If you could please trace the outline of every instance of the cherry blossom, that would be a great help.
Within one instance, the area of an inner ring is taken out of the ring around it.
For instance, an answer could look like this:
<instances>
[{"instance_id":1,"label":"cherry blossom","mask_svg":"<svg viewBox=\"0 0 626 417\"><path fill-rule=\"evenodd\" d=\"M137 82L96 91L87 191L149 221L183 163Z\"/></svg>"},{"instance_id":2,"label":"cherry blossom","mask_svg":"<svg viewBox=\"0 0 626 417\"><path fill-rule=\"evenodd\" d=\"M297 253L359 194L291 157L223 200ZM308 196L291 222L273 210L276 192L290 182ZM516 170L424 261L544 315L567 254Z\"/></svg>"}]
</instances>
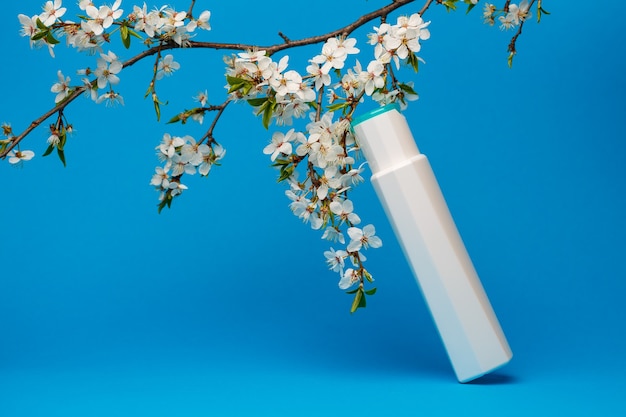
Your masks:
<instances>
[{"instance_id":1,"label":"cherry blossom","mask_svg":"<svg viewBox=\"0 0 626 417\"><path fill-rule=\"evenodd\" d=\"M51 88L51 92L57 93L55 99L55 103L58 103L64 99L69 95L70 91L70 87L69 85L70 81L70 77L65 78L60 70L57 73L59 82L54 84Z\"/></svg>"},{"instance_id":2,"label":"cherry blossom","mask_svg":"<svg viewBox=\"0 0 626 417\"><path fill-rule=\"evenodd\" d=\"M347 232L351 240L347 248L348 252L355 252L359 251L362 247L367 249L370 245L373 248L377 248L382 246L382 240L377 236L375 236L375 228L372 224L368 224L362 229L356 227L352 227L348 228Z\"/></svg>"},{"instance_id":3,"label":"cherry blossom","mask_svg":"<svg viewBox=\"0 0 626 417\"><path fill-rule=\"evenodd\" d=\"M22 151L18 150L14 151L12 150L7 154L8 158L8 162L13 165L20 165L24 161L28 161L32 159L35 155L33 151L28 150Z\"/></svg>"},{"instance_id":4,"label":"cherry blossom","mask_svg":"<svg viewBox=\"0 0 626 417\"><path fill-rule=\"evenodd\" d=\"M117 74L122 70L123 66L115 54L111 50L106 54L100 54L101 58L97 59L97 67L94 73L97 77L97 85L99 89L104 89L109 82L112 85L118 84L120 80Z\"/></svg>"},{"instance_id":5,"label":"cherry blossom","mask_svg":"<svg viewBox=\"0 0 626 417\"><path fill-rule=\"evenodd\" d=\"M62 7L62 0L55 0L53 1L47 1L43 7L44 12L39 15L39 18L44 25L48 27L55 23L57 19L63 16L66 12L66 8Z\"/></svg>"},{"instance_id":6,"label":"cherry blossom","mask_svg":"<svg viewBox=\"0 0 626 417\"><path fill-rule=\"evenodd\" d=\"M157 70L156 79L159 80L165 76L169 76L173 74L176 70L180 69L180 64L174 61L174 58L172 54L168 54L161 60L159 62Z\"/></svg>"}]
</instances>

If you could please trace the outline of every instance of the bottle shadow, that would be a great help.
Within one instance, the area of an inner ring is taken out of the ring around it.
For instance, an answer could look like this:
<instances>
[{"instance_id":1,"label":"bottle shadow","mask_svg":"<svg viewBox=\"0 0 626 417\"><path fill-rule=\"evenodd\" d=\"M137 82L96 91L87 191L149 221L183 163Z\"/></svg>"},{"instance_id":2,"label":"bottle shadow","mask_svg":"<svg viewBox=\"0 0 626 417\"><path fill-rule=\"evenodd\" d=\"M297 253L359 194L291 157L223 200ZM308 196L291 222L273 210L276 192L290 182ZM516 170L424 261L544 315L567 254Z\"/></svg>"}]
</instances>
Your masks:
<instances>
[{"instance_id":1,"label":"bottle shadow","mask_svg":"<svg viewBox=\"0 0 626 417\"><path fill-rule=\"evenodd\" d=\"M495 373L484 375L474 380L465 383L464 385L506 385L513 384L517 382L516 378L510 375L504 374Z\"/></svg>"}]
</instances>

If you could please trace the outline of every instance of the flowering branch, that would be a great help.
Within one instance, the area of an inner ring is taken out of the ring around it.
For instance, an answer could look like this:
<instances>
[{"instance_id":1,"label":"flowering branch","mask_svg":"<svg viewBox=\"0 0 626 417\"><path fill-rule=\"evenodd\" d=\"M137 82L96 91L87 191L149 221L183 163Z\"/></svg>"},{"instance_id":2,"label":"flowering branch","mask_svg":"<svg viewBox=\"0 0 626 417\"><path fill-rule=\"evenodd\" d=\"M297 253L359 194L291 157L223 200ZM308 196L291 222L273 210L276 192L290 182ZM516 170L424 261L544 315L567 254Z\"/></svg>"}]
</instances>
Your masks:
<instances>
[{"instance_id":1,"label":"flowering branch","mask_svg":"<svg viewBox=\"0 0 626 417\"><path fill-rule=\"evenodd\" d=\"M355 211L349 192L362 181L366 163L357 164L359 146L350 129L350 123L359 105L368 99L381 105L395 103L403 107L418 97L411 82L403 82L399 77L402 65L418 71L422 43L430 38L429 23L421 18L433 4L440 4L453 11L460 0L425 0L420 10L408 16L398 16L395 23L388 21L391 14L416 0L394 0L344 26L326 33L295 40L280 32L281 43L264 46L253 44L195 41L196 29L210 30L210 12L205 10L194 18L195 0L191 0L187 12L165 7L149 11L144 7L133 6L133 11L124 18L120 0L111 5L95 6L92 0L80 0L79 7L83 12L78 23L61 20L66 11L61 0L48 0L43 12L34 16L19 15L23 35L30 39L31 46L47 46L51 53L61 37L66 37L69 46L98 55L95 69L88 68L78 71L83 84L75 86L59 70L58 81L50 90L56 94L54 107L36 119L18 136L7 122L1 126L6 139L0 140L0 158L16 165L33 158L34 151L20 151L20 143L39 126L56 114L56 122L51 125L45 156L55 150L65 165L64 146L71 129L63 110L82 94L98 103L123 104L123 97L115 90L124 69L150 57L154 57L151 80L146 93L153 102L158 122L162 104L155 89L162 78L173 75L180 67L170 51L181 48L227 50L233 54L224 58L226 66L226 97L221 104L209 104L207 91L199 92L195 99L200 105L175 114L168 122L186 124L189 120L202 124L207 113L213 113L213 119L201 139L164 133L156 151L162 166L157 166L150 182L159 193L158 211L171 206L172 201L187 189L182 177L197 174L207 176L213 166L219 164L226 152L214 136L215 129L230 102L248 103L266 128L276 127L263 151L278 171L278 182L286 183L291 212L313 229L322 231L322 238L343 247L337 250L332 247L324 253L329 268L341 275L338 286L354 296L351 313L365 306L366 296L375 294L374 278L365 266L367 249L383 246L371 223L360 228L361 219ZM524 0L518 5L507 0L501 10L487 2L483 9L483 20L492 26L498 18L502 30L518 28L509 45L509 65L515 52L516 42L535 2ZM321 52L309 59L305 74L288 68L288 55L274 61L274 56L289 49L322 43ZM357 59L350 68L348 59L361 53L356 39L348 37L356 30L375 20L381 22L367 38L373 53L364 67ZM119 33L123 46L128 49L133 38L142 39L146 48L123 62L113 51L104 52L103 46L110 44L113 33ZM471 10L479 0L462 0ZM546 13L538 0L537 14Z\"/></svg>"}]
</instances>

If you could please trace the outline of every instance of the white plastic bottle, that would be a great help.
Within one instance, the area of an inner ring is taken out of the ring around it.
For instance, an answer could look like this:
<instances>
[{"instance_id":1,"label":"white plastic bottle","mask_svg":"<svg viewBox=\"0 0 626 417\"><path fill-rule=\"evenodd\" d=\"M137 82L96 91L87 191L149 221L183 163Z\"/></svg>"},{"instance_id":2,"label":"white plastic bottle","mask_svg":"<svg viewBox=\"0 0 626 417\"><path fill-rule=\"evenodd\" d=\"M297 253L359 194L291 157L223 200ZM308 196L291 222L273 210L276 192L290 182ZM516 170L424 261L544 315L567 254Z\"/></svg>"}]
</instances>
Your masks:
<instances>
[{"instance_id":1,"label":"white plastic bottle","mask_svg":"<svg viewBox=\"0 0 626 417\"><path fill-rule=\"evenodd\" d=\"M400 112L397 105L392 104L377 109L353 120L352 125L357 141L373 173L371 180L424 296L459 381L467 382L488 373L510 361L512 353L456 227L427 158L419 152L405 118Z\"/></svg>"}]
</instances>

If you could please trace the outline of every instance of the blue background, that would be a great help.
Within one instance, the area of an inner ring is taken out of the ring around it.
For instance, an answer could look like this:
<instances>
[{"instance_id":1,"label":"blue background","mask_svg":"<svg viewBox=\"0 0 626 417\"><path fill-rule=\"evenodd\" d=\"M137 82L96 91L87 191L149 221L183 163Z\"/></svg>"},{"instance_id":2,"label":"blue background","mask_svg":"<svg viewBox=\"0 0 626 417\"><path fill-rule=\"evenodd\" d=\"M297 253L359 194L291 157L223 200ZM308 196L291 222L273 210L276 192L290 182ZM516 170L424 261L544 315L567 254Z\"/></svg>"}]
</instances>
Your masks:
<instances>
[{"instance_id":1,"label":"blue background","mask_svg":"<svg viewBox=\"0 0 626 417\"><path fill-rule=\"evenodd\" d=\"M369 182L352 196L364 223L374 222L385 246L367 254L379 291L354 315L348 314L351 298L337 288L337 276L326 268L322 253L329 245L292 215L263 150L270 136L245 106L230 106L215 134L228 151L222 167L214 168L208 179L188 178L189 190L160 216L156 211L156 193L148 184L157 161L153 151L164 131L200 136L207 126L156 124L150 102L142 99L149 81L151 62L140 63L121 74L125 107L105 108L81 99L66 111L77 132L67 145L68 166L64 169L55 157L41 158L48 133L40 128L23 145L39 156L19 169L0 163L3 191L0 200L0 416L290 416L347 415L626 416L625 262L625 54L626 34L617 22L591 16L588 2L543 2L552 15L528 23L520 40L513 70L506 67L506 46L511 35L481 24L480 11L447 14L440 5L427 12L432 34L420 53L427 62L413 78L421 98L405 112L421 150L429 157L467 247L515 354L510 365L472 384L458 385L420 294ZM4 4L1 118L19 131L54 102L50 90L58 68L78 82L74 70L93 64L93 59L58 47L56 61L44 50L29 50L27 40L19 37L18 13L39 13L39 0ZM336 28L386 2L354 1L349 6L321 0L311 6L278 0L269 7L257 3L199 2L196 10L211 9L213 31L201 35L204 40L276 43L278 29L294 39ZM224 99L221 51L174 51L182 70L159 84L165 118L193 105L190 97L207 88L213 104ZM317 48L289 52L292 68L304 70L304 61L318 52ZM111 47L122 59L132 56L115 41ZM618 1L605 1L599 6L604 12L617 8ZM367 29L356 33L363 51ZM422 6L419 2L402 10L408 14ZM184 10L188 2L175 0L172 4Z\"/></svg>"}]
</instances>

